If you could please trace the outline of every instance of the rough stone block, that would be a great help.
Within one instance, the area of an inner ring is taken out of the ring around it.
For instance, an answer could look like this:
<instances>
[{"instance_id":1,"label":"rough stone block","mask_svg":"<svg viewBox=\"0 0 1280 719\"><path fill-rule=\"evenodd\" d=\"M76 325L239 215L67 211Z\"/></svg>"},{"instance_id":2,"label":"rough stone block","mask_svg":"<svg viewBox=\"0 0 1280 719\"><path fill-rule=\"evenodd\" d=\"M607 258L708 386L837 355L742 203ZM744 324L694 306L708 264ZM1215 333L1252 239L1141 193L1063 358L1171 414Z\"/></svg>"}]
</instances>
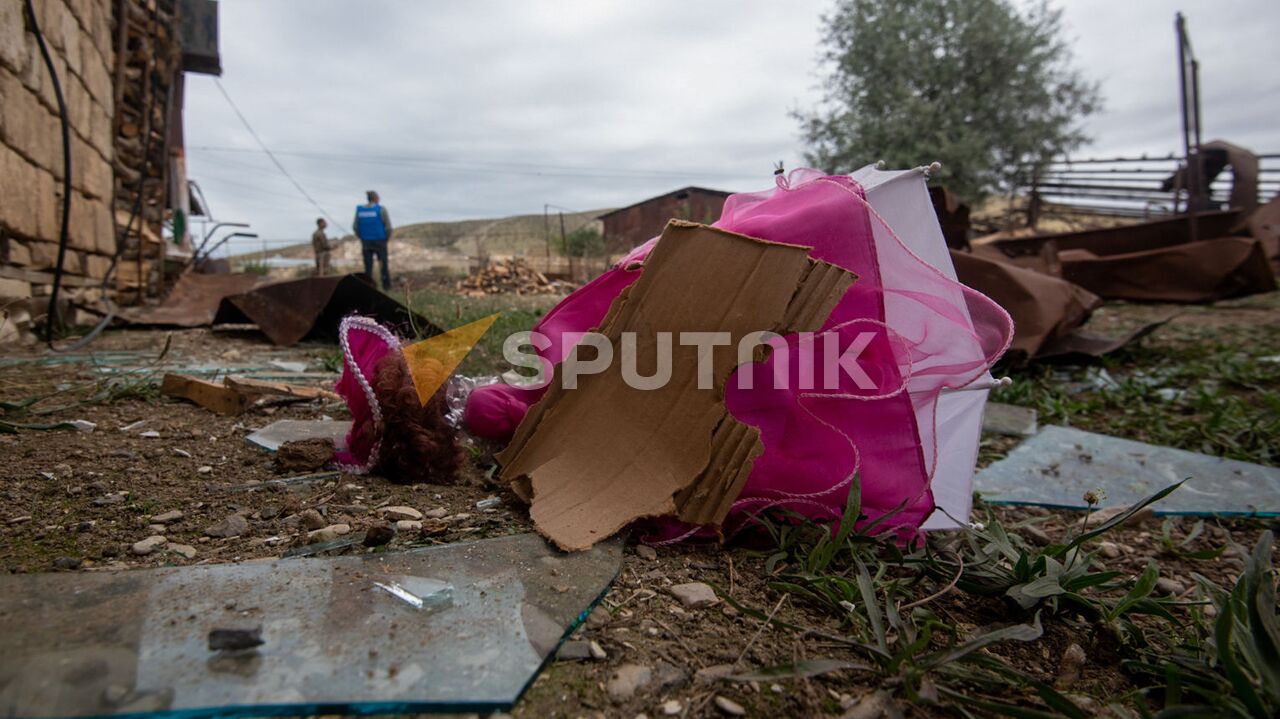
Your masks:
<instances>
[{"instance_id":1,"label":"rough stone block","mask_svg":"<svg viewBox=\"0 0 1280 719\"><path fill-rule=\"evenodd\" d=\"M30 265L31 261L31 253L26 243L10 237L8 244L7 262L11 265L24 267Z\"/></svg>"},{"instance_id":2,"label":"rough stone block","mask_svg":"<svg viewBox=\"0 0 1280 719\"><path fill-rule=\"evenodd\" d=\"M58 247L56 242L42 241L35 241L28 245L31 255L31 261L30 268L37 270L45 270L53 268L56 264L57 253Z\"/></svg>"},{"instance_id":3,"label":"rough stone block","mask_svg":"<svg viewBox=\"0 0 1280 719\"><path fill-rule=\"evenodd\" d=\"M26 45L27 35L24 28L22 0L0 0L0 64L19 75L24 71L29 55L29 51Z\"/></svg>"},{"instance_id":4,"label":"rough stone block","mask_svg":"<svg viewBox=\"0 0 1280 719\"><path fill-rule=\"evenodd\" d=\"M72 196L69 233L69 246L78 250L93 251L97 249L96 232L96 222L94 210L95 201L89 199L82 193L73 190Z\"/></svg>"},{"instance_id":5,"label":"rough stone block","mask_svg":"<svg viewBox=\"0 0 1280 719\"><path fill-rule=\"evenodd\" d=\"M96 251L100 253L110 255L114 254L116 249L116 230L109 198L105 198L101 201L96 203L94 207Z\"/></svg>"},{"instance_id":6,"label":"rough stone block","mask_svg":"<svg viewBox=\"0 0 1280 719\"><path fill-rule=\"evenodd\" d=\"M3 200L0 204L0 223L15 233L30 237L38 237L38 202L36 198L36 187L37 175L40 171L25 158L6 145L0 143L0 196Z\"/></svg>"},{"instance_id":7,"label":"rough stone block","mask_svg":"<svg viewBox=\"0 0 1280 719\"><path fill-rule=\"evenodd\" d=\"M114 148L111 106L114 100L108 97L106 105L94 104L90 119L89 138L90 143L98 152L101 156L110 160L114 155Z\"/></svg>"},{"instance_id":8,"label":"rough stone block","mask_svg":"<svg viewBox=\"0 0 1280 719\"><path fill-rule=\"evenodd\" d=\"M32 294L32 290L30 282L6 278L0 278L0 297L7 300L12 299L21 299L30 298Z\"/></svg>"},{"instance_id":9,"label":"rough stone block","mask_svg":"<svg viewBox=\"0 0 1280 719\"><path fill-rule=\"evenodd\" d=\"M106 105L113 101L113 81L104 56L93 46L93 42L86 35L82 40L84 47L82 51L85 57L81 75L90 94L99 104Z\"/></svg>"},{"instance_id":10,"label":"rough stone block","mask_svg":"<svg viewBox=\"0 0 1280 719\"><path fill-rule=\"evenodd\" d=\"M71 12L63 12L60 17L59 25L51 28L42 27L47 37L60 33L59 45L70 72L79 75L81 71L82 62L81 47L81 29L77 20Z\"/></svg>"},{"instance_id":11,"label":"rough stone block","mask_svg":"<svg viewBox=\"0 0 1280 719\"><path fill-rule=\"evenodd\" d=\"M68 110L68 118L74 131L87 138L90 130L92 103L89 93L80 79L74 76L66 76L64 83L64 92Z\"/></svg>"},{"instance_id":12,"label":"rough stone block","mask_svg":"<svg viewBox=\"0 0 1280 719\"><path fill-rule=\"evenodd\" d=\"M61 182L55 179L52 173L43 170L37 169L35 173L35 190L36 228L35 236L40 239L56 241L59 236L62 217L61 201L62 193L62 187Z\"/></svg>"},{"instance_id":13,"label":"rough stone block","mask_svg":"<svg viewBox=\"0 0 1280 719\"><path fill-rule=\"evenodd\" d=\"M85 275L92 278L101 280L105 276L110 264L110 258L99 254L90 254L85 256Z\"/></svg>"},{"instance_id":14,"label":"rough stone block","mask_svg":"<svg viewBox=\"0 0 1280 719\"><path fill-rule=\"evenodd\" d=\"M0 93L5 99L0 111L3 122L3 141L36 165L49 169L53 163L55 135L50 132L53 119L31 91L23 86L18 78L8 73L0 73L0 86L4 87Z\"/></svg>"}]
</instances>

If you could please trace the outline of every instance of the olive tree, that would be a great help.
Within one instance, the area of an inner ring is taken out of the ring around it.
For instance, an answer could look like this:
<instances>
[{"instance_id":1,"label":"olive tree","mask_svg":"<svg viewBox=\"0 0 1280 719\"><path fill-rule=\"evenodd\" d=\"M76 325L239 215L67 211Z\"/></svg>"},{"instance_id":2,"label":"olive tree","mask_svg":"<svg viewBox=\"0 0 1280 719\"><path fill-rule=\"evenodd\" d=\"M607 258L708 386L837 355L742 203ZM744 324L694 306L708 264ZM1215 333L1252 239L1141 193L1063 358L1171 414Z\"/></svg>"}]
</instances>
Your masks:
<instances>
[{"instance_id":1,"label":"olive tree","mask_svg":"<svg viewBox=\"0 0 1280 719\"><path fill-rule=\"evenodd\" d=\"M839 0L835 9L824 17L825 96L820 106L812 112L797 112L808 147L807 161L830 172L846 172L881 159L898 168L940 161L944 167L938 180L967 200L975 201L1010 184L1018 173L1074 149L1086 141L1080 121L1100 106L1097 87L1072 67L1070 49L1061 36L1060 12L1041 2L1018 7L1007 0Z\"/></svg>"}]
</instances>

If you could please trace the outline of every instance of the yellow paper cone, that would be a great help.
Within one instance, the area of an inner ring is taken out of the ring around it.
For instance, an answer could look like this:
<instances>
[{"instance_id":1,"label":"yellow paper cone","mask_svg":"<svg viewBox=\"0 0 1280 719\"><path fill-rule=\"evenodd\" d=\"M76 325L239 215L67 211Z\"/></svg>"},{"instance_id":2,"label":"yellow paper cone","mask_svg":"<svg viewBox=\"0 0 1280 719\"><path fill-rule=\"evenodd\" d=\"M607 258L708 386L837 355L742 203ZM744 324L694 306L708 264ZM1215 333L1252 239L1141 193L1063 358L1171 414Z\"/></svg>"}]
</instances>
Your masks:
<instances>
[{"instance_id":1,"label":"yellow paper cone","mask_svg":"<svg viewBox=\"0 0 1280 719\"><path fill-rule=\"evenodd\" d=\"M420 401L424 405L444 383L498 317L497 313L427 339L403 347L402 351Z\"/></svg>"}]
</instances>

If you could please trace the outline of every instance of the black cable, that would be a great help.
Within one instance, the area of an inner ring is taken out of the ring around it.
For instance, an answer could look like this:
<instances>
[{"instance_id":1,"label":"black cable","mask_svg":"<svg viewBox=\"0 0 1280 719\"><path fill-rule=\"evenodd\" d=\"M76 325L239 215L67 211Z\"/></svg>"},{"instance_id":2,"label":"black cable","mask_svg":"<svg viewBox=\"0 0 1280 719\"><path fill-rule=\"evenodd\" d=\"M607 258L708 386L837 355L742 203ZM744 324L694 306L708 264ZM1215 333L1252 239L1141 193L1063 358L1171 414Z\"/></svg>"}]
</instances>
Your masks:
<instances>
[{"instance_id":1,"label":"black cable","mask_svg":"<svg viewBox=\"0 0 1280 719\"><path fill-rule=\"evenodd\" d=\"M101 300L106 309L103 318L85 335L66 347L55 347L49 338L48 345L54 352L70 352L78 350L89 344L115 319L117 310L115 304L110 300L108 287L127 244L127 239L135 222L140 216L147 177L153 131L149 124L156 108L156 94L153 84L149 105L145 110L148 114L143 124L147 131L144 138L139 180L136 195L128 220L116 238L116 247L100 286ZM154 6L151 10L152 26L156 19L156 10ZM143 239L140 229L139 234L139 250L141 253ZM153 68L144 68L146 72L152 72ZM26 0L29 8L31 0ZM64 133L66 128L64 114ZM53 75L53 67L49 69Z\"/></svg>"},{"instance_id":2,"label":"black cable","mask_svg":"<svg viewBox=\"0 0 1280 719\"><path fill-rule=\"evenodd\" d=\"M63 155L63 184L62 213L59 236L59 245L45 326L46 341L52 349L56 322L59 330L62 324L57 308L57 301L61 285L66 252L69 239L69 218L71 195L71 169L70 128L68 116L60 81L38 22L31 0L23 0L28 19L42 56L50 75L60 118Z\"/></svg>"},{"instance_id":3,"label":"black cable","mask_svg":"<svg viewBox=\"0 0 1280 719\"><path fill-rule=\"evenodd\" d=\"M332 223L336 226L343 226L332 217L303 187L285 168L263 141L256 132L222 85L219 79L214 77L215 84L233 111L262 150L276 167L313 206Z\"/></svg>"}]
</instances>

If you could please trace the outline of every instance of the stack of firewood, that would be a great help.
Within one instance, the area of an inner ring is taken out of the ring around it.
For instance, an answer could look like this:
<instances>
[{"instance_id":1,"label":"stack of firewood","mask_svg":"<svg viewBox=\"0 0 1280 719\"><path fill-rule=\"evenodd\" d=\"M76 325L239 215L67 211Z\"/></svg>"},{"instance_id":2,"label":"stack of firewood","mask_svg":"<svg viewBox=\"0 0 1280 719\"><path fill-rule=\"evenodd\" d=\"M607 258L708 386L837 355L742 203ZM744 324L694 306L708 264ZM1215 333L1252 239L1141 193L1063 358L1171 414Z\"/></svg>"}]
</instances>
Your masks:
<instances>
[{"instance_id":1,"label":"stack of firewood","mask_svg":"<svg viewBox=\"0 0 1280 719\"><path fill-rule=\"evenodd\" d=\"M561 283L551 281L546 276L530 267L524 260L516 258L491 262L458 283L458 289L466 296L478 297L488 294L548 294L562 291Z\"/></svg>"}]
</instances>

